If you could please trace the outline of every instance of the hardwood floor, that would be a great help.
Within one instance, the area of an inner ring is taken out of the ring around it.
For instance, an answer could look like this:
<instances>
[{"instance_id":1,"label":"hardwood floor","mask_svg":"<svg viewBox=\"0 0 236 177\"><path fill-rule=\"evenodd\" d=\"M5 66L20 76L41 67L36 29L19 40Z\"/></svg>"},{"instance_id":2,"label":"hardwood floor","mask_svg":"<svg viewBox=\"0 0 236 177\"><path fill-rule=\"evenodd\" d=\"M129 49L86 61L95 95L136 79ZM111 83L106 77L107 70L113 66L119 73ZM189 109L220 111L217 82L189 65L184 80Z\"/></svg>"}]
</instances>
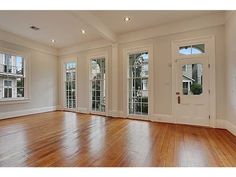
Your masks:
<instances>
[{"instance_id":1,"label":"hardwood floor","mask_svg":"<svg viewBox=\"0 0 236 177\"><path fill-rule=\"evenodd\" d=\"M190 126L159 123L144 121L102 117L98 116L79 114L68 112L62 112L58 111L4 120L0 120L0 166L38 166L42 167L47 166L125 166L152 166L150 167L168 166L236 166L236 137L225 130Z\"/></svg>"}]
</instances>

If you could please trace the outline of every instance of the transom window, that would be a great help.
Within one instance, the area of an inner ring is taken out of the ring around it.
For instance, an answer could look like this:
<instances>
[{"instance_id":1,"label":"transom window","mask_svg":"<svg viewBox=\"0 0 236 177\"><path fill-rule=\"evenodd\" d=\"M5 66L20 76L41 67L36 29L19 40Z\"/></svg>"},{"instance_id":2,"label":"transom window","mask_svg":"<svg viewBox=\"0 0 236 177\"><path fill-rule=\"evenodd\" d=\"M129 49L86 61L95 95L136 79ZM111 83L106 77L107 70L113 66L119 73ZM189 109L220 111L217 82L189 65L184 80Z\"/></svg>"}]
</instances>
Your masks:
<instances>
[{"instance_id":1,"label":"transom window","mask_svg":"<svg viewBox=\"0 0 236 177\"><path fill-rule=\"evenodd\" d=\"M148 52L139 52L141 53L130 54L129 57L129 75L128 79L129 87L129 100L128 98L129 106L129 114L133 114L146 115L148 114L148 61L149 59Z\"/></svg>"},{"instance_id":2,"label":"transom window","mask_svg":"<svg viewBox=\"0 0 236 177\"><path fill-rule=\"evenodd\" d=\"M90 77L91 85L91 92L92 107L92 111L103 112L105 112L106 104L106 96L105 91L106 85L105 87L106 79L105 80L106 76L105 62L105 58L98 58L96 59L91 59L91 79Z\"/></svg>"},{"instance_id":3,"label":"transom window","mask_svg":"<svg viewBox=\"0 0 236 177\"><path fill-rule=\"evenodd\" d=\"M9 99L14 98L12 99L19 98L24 98L25 96L25 78L26 80L25 71L25 61L24 57L16 55L12 55L7 53L0 52L0 100L3 99Z\"/></svg>"},{"instance_id":4,"label":"transom window","mask_svg":"<svg viewBox=\"0 0 236 177\"><path fill-rule=\"evenodd\" d=\"M65 64L65 98L65 107L69 109L76 108L76 62L69 62Z\"/></svg>"},{"instance_id":5,"label":"transom window","mask_svg":"<svg viewBox=\"0 0 236 177\"><path fill-rule=\"evenodd\" d=\"M194 45L184 46L179 47L179 54L186 55L194 55L201 54L205 53L205 45L203 44L198 44Z\"/></svg>"}]
</instances>

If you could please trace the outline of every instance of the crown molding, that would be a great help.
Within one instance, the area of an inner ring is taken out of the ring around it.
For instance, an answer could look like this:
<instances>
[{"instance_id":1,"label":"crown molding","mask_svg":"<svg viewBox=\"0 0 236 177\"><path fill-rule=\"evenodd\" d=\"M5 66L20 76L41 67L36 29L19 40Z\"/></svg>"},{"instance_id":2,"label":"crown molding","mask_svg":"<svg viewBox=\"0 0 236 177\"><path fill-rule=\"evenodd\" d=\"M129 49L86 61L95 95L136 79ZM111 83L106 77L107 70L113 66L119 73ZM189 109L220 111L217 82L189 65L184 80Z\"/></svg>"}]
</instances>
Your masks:
<instances>
[{"instance_id":1,"label":"crown molding","mask_svg":"<svg viewBox=\"0 0 236 177\"><path fill-rule=\"evenodd\" d=\"M38 51L52 55L58 56L58 50L56 48L48 46L32 40L19 36L13 33L4 31L5 30L0 30L0 40L5 41L9 43L15 44L21 46Z\"/></svg>"}]
</instances>

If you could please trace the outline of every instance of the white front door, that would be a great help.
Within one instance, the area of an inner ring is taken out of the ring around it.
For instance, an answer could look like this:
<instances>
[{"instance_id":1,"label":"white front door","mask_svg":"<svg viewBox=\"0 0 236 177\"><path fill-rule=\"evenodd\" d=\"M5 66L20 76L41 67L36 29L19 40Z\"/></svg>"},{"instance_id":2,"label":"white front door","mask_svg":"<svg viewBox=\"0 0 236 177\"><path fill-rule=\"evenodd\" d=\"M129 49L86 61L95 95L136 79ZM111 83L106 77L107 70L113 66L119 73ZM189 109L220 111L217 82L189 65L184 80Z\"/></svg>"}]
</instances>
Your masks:
<instances>
[{"instance_id":1,"label":"white front door","mask_svg":"<svg viewBox=\"0 0 236 177\"><path fill-rule=\"evenodd\" d=\"M190 43L186 44L177 44L174 49L175 53L174 55L173 70L174 74L173 83L173 112L175 119L176 123L185 124L197 125L204 126L210 126L210 76L208 48L207 43Z\"/></svg>"},{"instance_id":2,"label":"white front door","mask_svg":"<svg viewBox=\"0 0 236 177\"><path fill-rule=\"evenodd\" d=\"M209 81L208 62L207 58L196 58L192 59L190 58L188 59L180 59L176 60L176 99L175 103L176 121L178 123L194 124L195 125L209 126Z\"/></svg>"}]
</instances>

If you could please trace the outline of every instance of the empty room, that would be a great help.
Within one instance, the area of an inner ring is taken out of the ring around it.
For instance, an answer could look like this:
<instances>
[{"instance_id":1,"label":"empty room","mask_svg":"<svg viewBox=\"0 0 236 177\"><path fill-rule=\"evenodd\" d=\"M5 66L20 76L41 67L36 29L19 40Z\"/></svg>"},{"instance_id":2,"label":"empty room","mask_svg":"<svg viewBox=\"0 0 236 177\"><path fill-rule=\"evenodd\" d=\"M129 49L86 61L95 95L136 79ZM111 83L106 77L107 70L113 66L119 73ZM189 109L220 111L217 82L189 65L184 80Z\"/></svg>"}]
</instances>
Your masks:
<instances>
[{"instance_id":1,"label":"empty room","mask_svg":"<svg viewBox=\"0 0 236 177\"><path fill-rule=\"evenodd\" d=\"M41 11L37 10L22 11L12 10L0 10L0 167L7 167L236 167L236 161L236 19L236 11L222 10L117 10L45 10Z\"/></svg>"}]
</instances>

